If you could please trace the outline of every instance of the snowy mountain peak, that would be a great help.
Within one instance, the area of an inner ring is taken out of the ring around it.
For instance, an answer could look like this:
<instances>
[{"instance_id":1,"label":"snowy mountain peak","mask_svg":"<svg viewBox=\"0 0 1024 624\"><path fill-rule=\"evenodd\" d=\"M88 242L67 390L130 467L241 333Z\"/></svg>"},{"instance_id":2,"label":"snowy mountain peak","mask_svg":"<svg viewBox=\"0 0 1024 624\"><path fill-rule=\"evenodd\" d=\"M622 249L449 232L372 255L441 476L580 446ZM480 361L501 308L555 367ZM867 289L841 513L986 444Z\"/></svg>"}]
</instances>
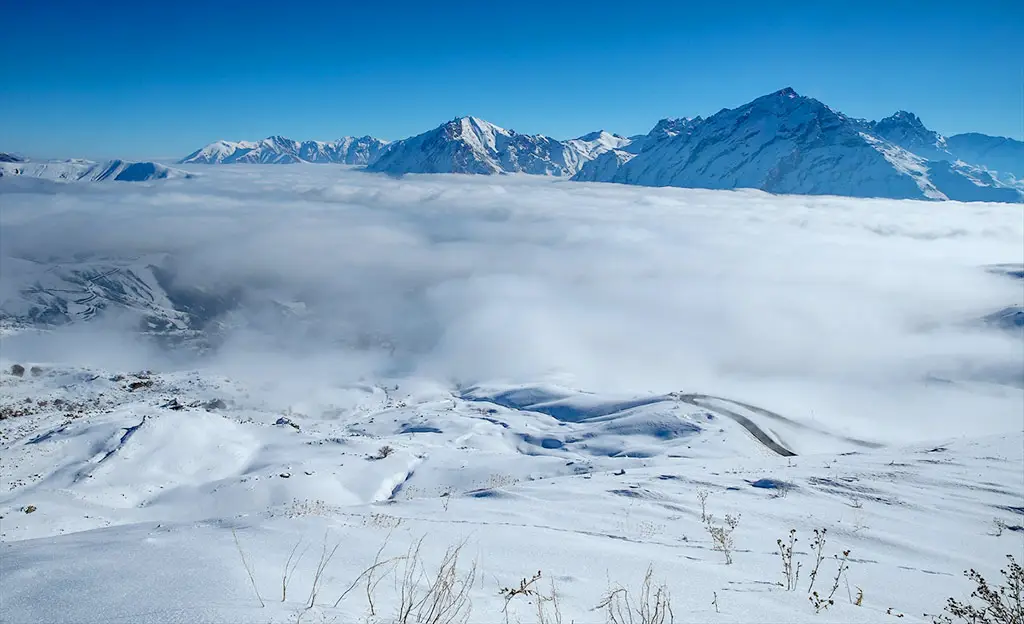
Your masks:
<instances>
[{"instance_id":1,"label":"snowy mountain peak","mask_svg":"<svg viewBox=\"0 0 1024 624\"><path fill-rule=\"evenodd\" d=\"M873 134L877 136L927 159L941 161L957 161L956 157L948 151L945 138L934 131L927 128L918 116L908 111L901 110L888 117L869 124Z\"/></svg>"},{"instance_id":2,"label":"snowy mountain peak","mask_svg":"<svg viewBox=\"0 0 1024 624\"><path fill-rule=\"evenodd\" d=\"M915 114L911 112L903 110L898 110L893 115L881 121L887 121L893 123L905 123L917 127L924 128L924 125L920 118Z\"/></svg>"},{"instance_id":3,"label":"snowy mountain peak","mask_svg":"<svg viewBox=\"0 0 1024 624\"><path fill-rule=\"evenodd\" d=\"M589 133L576 138L575 140L587 142L592 142L599 141L609 143L624 139L626 138L613 133L609 133L603 129Z\"/></svg>"},{"instance_id":4,"label":"snowy mountain peak","mask_svg":"<svg viewBox=\"0 0 1024 624\"><path fill-rule=\"evenodd\" d=\"M456 118L428 132L394 143L374 162L369 165L369 170L395 174L418 173L461 173L476 174L527 173L541 175L572 176L580 170L585 163L610 150L628 146L630 139L600 131L567 141L560 141L541 135L527 135L503 128L481 119L469 116Z\"/></svg>"},{"instance_id":5,"label":"snowy mountain peak","mask_svg":"<svg viewBox=\"0 0 1024 624\"><path fill-rule=\"evenodd\" d=\"M671 186L719 189L754 188L776 193L845 195L849 196L1020 202L1024 195L979 168L955 162L942 137L924 127L917 117L905 112L875 123L853 119L812 98L798 95L792 88L786 88L734 109L725 109L704 120L662 120L650 133L635 156L622 153L601 156L577 175L576 180L602 181L653 186Z\"/></svg>"},{"instance_id":6,"label":"snowy mountain peak","mask_svg":"<svg viewBox=\"0 0 1024 624\"><path fill-rule=\"evenodd\" d=\"M190 164L224 164L243 163L286 164L306 162L364 165L375 159L386 146L387 142L371 137L344 137L335 141L320 141L310 140L301 142L277 135L273 135L255 142L218 140L192 153L179 162Z\"/></svg>"},{"instance_id":7,"label":"snowy mountain peak","mask_svg":"<svg viewBox=\"0 0 1024 624\"><path fill-rule=\"evenodd\" d=\"M788 86L772 94L768 97L782 98L793 99L800 97L798 93L791 87Z\"/></svg>"}]
</instances>

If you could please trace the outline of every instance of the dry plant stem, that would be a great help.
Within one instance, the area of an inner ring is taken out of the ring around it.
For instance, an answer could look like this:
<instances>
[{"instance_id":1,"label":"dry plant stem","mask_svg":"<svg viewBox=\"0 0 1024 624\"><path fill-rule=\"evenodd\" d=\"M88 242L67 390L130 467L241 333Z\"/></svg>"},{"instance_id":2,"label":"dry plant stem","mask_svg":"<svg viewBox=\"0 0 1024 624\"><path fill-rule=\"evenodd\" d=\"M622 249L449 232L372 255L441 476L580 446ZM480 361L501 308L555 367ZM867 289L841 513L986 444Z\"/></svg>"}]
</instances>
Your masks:
<instances>
[{"instance_id":1,"label":"dry plant stem","mask_svg":"<svg viewBox=\"0 0 1024 624\"><path fill-rule=\"evenodd\" d=\"M708 490L702 488L697 490L697 495L701 508L701 521L706 524L708 520L706 505L707 500L710 494Z\"/></svg>"},{"instance_id":2,"label":"dry plant stem","mask_svg":"<svg viewBox=\"0 0 1024 624\"><path fill-rule=\"evenodd\" d=\"M232 528L232 534L238 551L255 593L256 594L262 608L265 608L265 604L260 594L254 579L254 574L249 563L248 562L238 539L236 531Z\"/></svg>"},{"instance_id":3,"label":"dry plant stem","mask_svg":"<svg viewBox=\"0 0 1024 624\"><path fill-rule=\"evenodd\" d=\"M784 583L779 583L789 591L795 591L799 578L800 565L799 561L794 568L793 558L795 543L799 540L796 536L796 529L791 529L789 533L789 538L788 543L778 538L777 543L779 549L779 553L782 560L783 568Z\"/></svg>"},{"instance_id":4,"label":"dry plant stem","mask_svg":"<svg viewBox=\"0 0 1024 624\"><path fill-rule=\"evenodd\" d=\"M842 559L837 555L834 556L838 563L838 567L831 591L828 597L829 601L832 600L839 586L840 578L845 575L849 568L848 558L851 551L846 549L842 554Z\"/></svg>"},{"instance_id":5,"label":"dry plant stem","mask_svg":"<svg viewBox=\"0 0 1024 624\"><path fill-rule=\"evenodd\" d=\"M389 532L376 554L373 564L358 575L346 589L341 594L333 604L331 608L337 608L341 601L350 593L351 593L363 578L367 579L366 593L371 616L375 614L375 607L373 598L376 587L383 578L383 574L374 581L374 574L379 568L395 564L403 558L396 557L381 561L382 554L390 540L391 533Z\"/></svg>"},{"instance_id":6,"label":"dry plant stem","mask_svg":"<svg viewBox=\"0 0 1024 624\"><path fill-rule=\"evenodd\" d=\"M476 563L472 564L468 572L461 576L458 572L458 563L460 554L465 542L450 547L445 554L432 581L422 592L418 587L418 579L426 577L419 554L424 537L419 539L410 549L405 559L405 569L400 582L398 612L395 622L399 624L449 624L467 621L471 608L468 593L475 582L476 574ZM416 569L421 569L417 578Z\"/></svg>"},{"instance_id":7,"label":"dry plant stem","mask_svg":"<svg viewBox=\"0 0 1024 624\"><path fill-rule=\"evenodd\" d=\"M286 602L287 590L290 578L294 572L302 558L308 549L308 547L301 552L298 557L293 560L298 549L302 542L301 537L291 551L285 565L282 578L282 595L281 602Z\"/></svg>"},{"instance_id":8,"label":"dry plant stem","mask_svg":"<svg viewBox=\"0 0 1024 624\"><path fill-rule=\"evenodd\" d=\"M824 558L824 550L826 539L826 529L814 529L814 537L811 544L812 551L815 556L815 564L810 573L810 583L807 592L811 594L821 564Z\"/></svg>"},{"instance_id":9,"label":"dry plant stem","mask_svg":"<svg viewBox=\"0 0 1024 624\"><path fill-rule=\"evenodd\" d=\"M316 568L308 602L307 609L311 609L315 603L322 579L323 574L340 546L340 542L336 543L332 549L328 552L328 534L325 532L321 556Z\"/></svg>"},{"instance_id":10,"label":"dry plant stem","mask_svg":"<svg viewBox=\"0 0 1024 624\"><path fill-rule=\"evenodd\" d=\"M604 609L611 624L665 624L674 622L674 615L672 611L670 596L665 585L653 586L653 568L649 567L645 576L638 600L634 602L630 593L626 588L620 586L610 590L605 597L595 608Z\"/></svg>"}]
</instances>

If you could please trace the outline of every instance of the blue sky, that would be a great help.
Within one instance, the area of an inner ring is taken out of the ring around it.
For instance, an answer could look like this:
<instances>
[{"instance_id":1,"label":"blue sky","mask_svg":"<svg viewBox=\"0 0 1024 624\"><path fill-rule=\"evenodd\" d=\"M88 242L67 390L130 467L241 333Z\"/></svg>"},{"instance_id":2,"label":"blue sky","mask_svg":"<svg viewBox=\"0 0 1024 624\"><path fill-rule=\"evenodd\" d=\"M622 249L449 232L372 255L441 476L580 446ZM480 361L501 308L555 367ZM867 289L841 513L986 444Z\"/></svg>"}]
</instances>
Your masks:
<instances>
[{"instance_id":1,"label":"blue sky","mask_svg":"<svg viewBox=\"0 0 1024 624\"><path fill-rule=\"evenodd\" d=\"M592 0L580 3L520 1L362 2L179 1L166 3L110 0L102 3L11 2L3 10L0 37L5 54L0 66L0 149L40 157L179 157L215 139L257 139L274 133L301 139L367 134L392 139L419 133L459 115L472 114L517 131L567 138L602 128L625 135L646 132L660 117L706 115L789 85L855 117L878 118L903 108L918 113L928 126L946 134L972 131L1021 138L1024 67L1024 1L873 0L796 2Z\"/></svg>"}]
</instances>

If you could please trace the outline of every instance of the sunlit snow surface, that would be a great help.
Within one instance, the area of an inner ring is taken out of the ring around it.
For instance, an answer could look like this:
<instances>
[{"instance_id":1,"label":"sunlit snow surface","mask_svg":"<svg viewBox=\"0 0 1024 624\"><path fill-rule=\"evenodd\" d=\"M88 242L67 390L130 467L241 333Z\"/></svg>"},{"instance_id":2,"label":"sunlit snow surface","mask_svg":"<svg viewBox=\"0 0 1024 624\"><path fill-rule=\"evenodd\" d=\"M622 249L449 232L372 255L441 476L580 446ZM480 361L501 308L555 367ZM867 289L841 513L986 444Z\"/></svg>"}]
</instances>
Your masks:
<instances>
[{"instance_id":1,"label":"sunlit snow surface","mask_svg":"<svg viewBox=\"0 0 1024 624\"><path fill-rule=\"evenodd\" d=\"M387 539L386 556L400 555L422 535L428 568L453 544L464 541L464 569L477 560L471 622L504 622L498 590L538 571L558 585L564 622L604 622L595 606L610 584L638 585L648 564L671 587L677 621L876 622L891 609L916 622L971 591L959 572L973 566L991 575L1024 546L1024 337L1019 326L985 319L1024 303L1020 274L1024 220L1016 206L771 196L764 193L635 188L518 177L410 176L397 180L331 166L264 167L239 165L193 179L119 187L0 183L0 367L0 603L0 621L294 621L306 603L322 544L340 542L316 603L301 621L360 621L368 612L362 588L331 607ZM806 597L808 555L799 592L783 592L776 541L795 527L807 554L813 527L830 530L819 588L830 589L835 553L851 548L851 565L832 609L817 615ZM723 564L700 520L697 489L709 489L708 512L741 515L732 566ZM309 546L281 603L281 569L299 539ZM41 331L25 317L42 300L69 310ZM140 318L162 318L178 342L138 335ZM376 617L385 622L394 612L394 582L380 583ZM259 607L231 531L246 554L267 607ZM533 621L534 606L513 600L511 620ZM155 276L173 266L174 287ZM15 362L27 368L22 378L7 373Z\"/></svg>"}]
</instances>

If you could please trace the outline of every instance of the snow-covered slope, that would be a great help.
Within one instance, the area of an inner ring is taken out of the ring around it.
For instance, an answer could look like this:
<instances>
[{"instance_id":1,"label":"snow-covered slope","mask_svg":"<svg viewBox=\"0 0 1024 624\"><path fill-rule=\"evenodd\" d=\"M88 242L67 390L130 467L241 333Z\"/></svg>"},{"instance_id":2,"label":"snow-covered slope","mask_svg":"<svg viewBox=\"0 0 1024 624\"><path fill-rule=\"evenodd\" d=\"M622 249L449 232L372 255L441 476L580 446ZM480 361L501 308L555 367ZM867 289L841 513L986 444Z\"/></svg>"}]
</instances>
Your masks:
<instances>
[{"instance_id":1,"label":"snow-covered slope","mask_svg":"<svg viewBox=\"0 0 1024 624\"><path fill-rule=\"evenodd\" d=\"M587 162L583 166L571 179L578 181L602 181L611 179L621 166L633 158L635 154L623 149L612 149Z\"/></svg>"},{"instance_id":2,"label":"snow-covered slope","mask_svg":"<svg viewBox=\"0 0 1024 624\"><path fill-rule=\"evenodd\" d=\"M176 332L204 328L220 314L230 309L234 295L230 292L213 293L178 286L168 266L171 260L164 254L125 259L84 259L72 262L42 262L13 257L2 257L3 270L0 276L0 320L9 326L51 327L93 320L112 315L129 321L128 325L143 331Z\"/></svg>"},{"instance_id":3,"label":"snow-covered slope","mask_svg":"<svg viewBox=\"0 0 1024 624\"><path fill-rule=\"evenodd\" d=\"M423 134L393 143L376 161L370 164L369 170L394 174L417 173L461 173L472 174L523 173L540 175L573 176L588 161L610 150L629 145L630 139L601 131L563 142L541 135L526 135L511 131L474 117L461 117L453 120Z\"/></svg>"},{"instance_id":4,"label":"snow-covered slope","mask_svg":"<svg viewBox=\"0 0 1024 624\"><path fill-rule=\"evenodd\" d=\"M0 163L15 163L22 162L25 160L20 157L16 155L3 152L0 152Z\"/></svg>"},{"instance_id":5,"label":"snow-covered slope","mask_svg":"<svg viewBox=\"0 0 1024 624\"><path fill-rule=\"evenodd\" d=\"M649 565L656 584L665 583L678 621L823 623L930 622L949 596L965 597L973 587L959 572L973 567L995 582L1007 556L1024 549L1020 496L1021 432L927 440L909 445L873 448L824 434L804 437L806 453L784 458L769 451L727 415L736 405L726 401L705 409L668 395L638 401L562 389L555 395L567 409L553 416L542 406L508 401L507 396L552 396L550 388L524 386L467 394L426 383L322 384L301 404L274 400L275 382L256 387L208 371L156 374L40 364L35 372L0 377L0 468L3 472L0 615L5 621L160 623L170 621L238 622L355 621L395 622L403 596L425 594L447 549L463 545L452 571L457 587L476 573L461 611L473 622L509 621L606 622L598 603L618 583L637 594ZM835 579L834 603L818 612L809 600L813 531L827 530L817 591L827 594ZM794 562L804 569L799 588L786 592L777 541L786 539L796 530ZM541 601L534 594L505 601L498 591L538 572ZM738 518L728 555L715 547L707 526L725 526L725 517ZM378 579L361 576L377 563Z\"/></svg>"},{"instance_id":6,"label":"snow-covered slope","mask_svg":"<svg viewBox=\"0 0 1024 624\"><path fill-rule=\"evenodd\" d=\"M100 162L81 159L52 161L30 161L0 162L0 177L9 176L22 176L57 181L142 181L162 179L189 178L193 174L152 162L134 162L119 160Z\"/></svg>"},{"instance_id":7,"label":"snow-covered slope","mask_svg":"<svg viewBox=\"0 0 1024 624\"><path fill-rule=\"evenodd\" d=\"M354 165L365 165L374 160L383 148L387 145L386 141L367 136L361 137L345 137L331 142L310 140L301 142L278 136L273 136L254 142L247 141L235 142L221 140L210 144L185 157L180 162L184 164L222 164L241 163L286 164L302 162L347 164Z\"/></svg>"},{"instance_id":8,"label":"snow-covered slope","mask_svg":"<svg viewBox=\"0 0 1024 624\"><path fill-rule=\"evenodd\" d=\"M947 148L961 160L984 167L993 171L1014 176L1018 180L1024 181L1024 142L1004 137L995 137L977 133L966 133L951 136L946 139Z\"/></svg>"},{"instance_id":9,"label":"snow-covered slope","mask_svg":"<svg viewBox=\"0 0 1024 624\"><path fill-rule=\"evenodd\" d=\"M930 161L931 178L944 180L939 185L950 199L959 199L976 196L1003 197L999 201L1015 201L1006 187L1024 189L1024 143L1007 138L973 133L947 137L927 128L915 114L904 111L900 111L888 118L868 124L872 134Z\"/></svg>"},{"instance_id":10,"label":"snow-covered slope","mask_svg":"<svg viewBox=\"0 0 1024 624\"><path fill-rule=\"evenodd\" d=\"M598 155L587 163L571 179L578 181L606 181L612 179L619 168L645 149L653 146L659 142L689 131L703 120L698 118L667 118L660 120L648 134L630 137L628 141Z\"/></svg>"},{"instance_id":11,"label":"snow-covered slope","mask_svg":"<svg viewBox=\"0 0 1024 624\"><path fill-rule=\"evenodd\" d=\"M900 114L874 124L852 119L814 99L802 96L787 88L735 109L726 109L704 120L697 119L665 132L666 122L660 122L635 158L618 157L619 167L609 160L580 179L652 186L671 186L726 189L754 188L776 193L841 195L845 196L932 199L958 199L966 201L1024 201L1024 193L987 175L980 174L978 168L928 158L946 155L943 138L926 130L914 115ZM905 146L921 150L926 156L912 151ZM874 131L881 127L882 137Z\"/></svg>"}]
</instances>

